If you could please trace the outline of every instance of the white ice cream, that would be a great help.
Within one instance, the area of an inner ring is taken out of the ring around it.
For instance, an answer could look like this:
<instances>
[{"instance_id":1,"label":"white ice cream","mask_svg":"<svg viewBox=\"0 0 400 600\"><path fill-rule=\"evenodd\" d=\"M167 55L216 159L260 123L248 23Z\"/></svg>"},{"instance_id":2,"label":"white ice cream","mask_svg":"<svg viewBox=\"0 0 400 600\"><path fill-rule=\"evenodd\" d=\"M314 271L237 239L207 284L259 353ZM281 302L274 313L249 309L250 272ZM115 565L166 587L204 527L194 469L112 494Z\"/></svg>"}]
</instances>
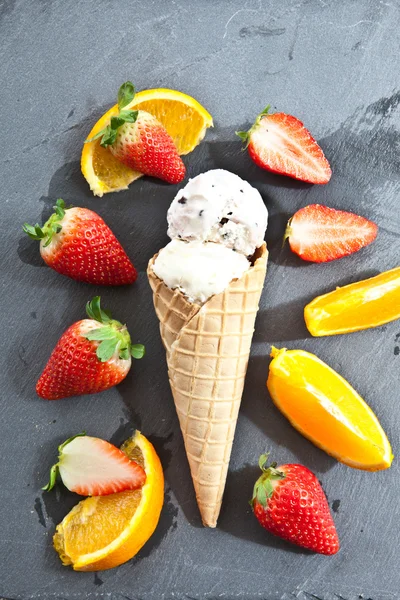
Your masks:
<instances>
[{"instance_id":1,"label":"white ice cream","mask_svg":"<svg viewBox=\"0 0 400 600\"><path fill-rule=\"evenodd\" d=\"M246 256L250 256L254 254L256 248L262 245L267 227L268 212L259 192L248 183L229 171L218 169L203 173L190 180L186 186L178 192L168 211L168 234L171 239L177 238L192 241L213 241L235 250Z\"/></svg>"},{"instance_id":2,"label":"white ice cream","mask_svg":"<svg viewBox=\"0 0 400 600\"><path fill-rule=\"evenodd\" d=\"M244 255L234 251L220 244L213 243L189 242L174 240L159 252L153 266L154 273L171 289L179 289L192 302L203 303L210 297L223 291L233 279L239 278L250 268L250 263Z\"/></svg>"}]
</instances>

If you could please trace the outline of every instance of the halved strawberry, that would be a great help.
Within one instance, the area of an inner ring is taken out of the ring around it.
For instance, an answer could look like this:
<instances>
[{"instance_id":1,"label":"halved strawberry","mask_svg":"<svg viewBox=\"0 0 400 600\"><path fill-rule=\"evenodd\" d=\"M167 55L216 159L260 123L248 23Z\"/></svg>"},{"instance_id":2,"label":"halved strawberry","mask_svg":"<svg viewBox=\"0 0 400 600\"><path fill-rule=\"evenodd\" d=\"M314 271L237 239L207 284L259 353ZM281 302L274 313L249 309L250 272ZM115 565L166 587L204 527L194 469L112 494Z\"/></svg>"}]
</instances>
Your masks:
<instances>
[{"instance_id":1,"label":"halved strawberry","mask_svg":"<svg viewBox=\"0 0 400 600\"><path fill-rule=\"evenodd\" d=\"M41 489L49 492L55 485L58 473L65 486L71 491L84 496L100 496L130 490L134 490L143 486L146 480L145 470L137 463L129 458L120 450L109 442L81 433L67 440L58 447L59 455L59 461L51 468L49 483Z\"/></svg>"},{"instance_id":2,"label":"halved strawberry","mask_svg":"<svg viewBox=\"0 0 400 600\"><path fill-rule=\"evenodd\" d=\"M265 110L259 115L251 128L246 132L236 132L241 139L246 142L249 154L256 164L262 168L272 172L288 176L306 182L320 184L325 184L330 180L332 173L330 166L321 148L300 120L293 116L282 113L270 114L268 105Z\"/></svg>"},{"instance_id":3,"label":"halved strawberry","mask_svg":"<svg viewBox=\"0 0 400 600\"><path fill-rule=\"evenodd\" d=\"M365 218L349 212L334 209L318 204L314 204L305 207L296 212L288 222L284 238L289 240L290 248L304 260L314 262L326 262L341 258L357 251L374 241L377 235L378 229L377 225Z\"/></svg>"}]
</instances>

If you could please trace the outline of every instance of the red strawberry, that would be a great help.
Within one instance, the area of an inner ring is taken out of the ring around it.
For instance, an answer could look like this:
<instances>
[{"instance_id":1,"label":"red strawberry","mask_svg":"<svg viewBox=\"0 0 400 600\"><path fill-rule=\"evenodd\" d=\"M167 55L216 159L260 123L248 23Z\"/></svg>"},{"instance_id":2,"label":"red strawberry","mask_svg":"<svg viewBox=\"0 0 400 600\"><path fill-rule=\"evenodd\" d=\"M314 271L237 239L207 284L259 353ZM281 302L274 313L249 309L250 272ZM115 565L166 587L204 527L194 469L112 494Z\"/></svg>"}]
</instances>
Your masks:
<instances>
[{"instance_id":1,"label":"red strawberry","mask_svg":"<svg viewBox=\"0 0 400 600\"><path fill-rule=\"evenodd\" d=\"M257 118L254 124L248 132L237 132L240 138L247 143L248 151L251 157L258 166L269 171L287 176L310 183L325 184L330 180L332 172L329 164L322 150L310 133L298 119L284 113L269 114L269 105Z\"/></svg>"},{"instance_id":2,"label":"red strawberry","mask_svg":"<svg viewBox=\"0 0 400 600\"><path fill-rule=\"evenodd\" d=\"M78 281L103 285L121 285L133 283L137 277L137 272L116 237L100 216L89 209L76 207L66 209L64 201L58 198L54 212L44 226L24 224L23 229L32 239L40 240L40 252L45 263L56 271Z\"/></svg>"},{"instance_id":3,"label":"red strawberry","mask_svg":"<svg viewBox=\"0 0 400 600\"><path fill-rule=\"evenodd\" d=\"M51 355L36 385L37 394L44 399L53 400L78 395L97 393L119 384L127 375L131 366L131 356L138 359L144 355L144 346L131 344L130 336L125 325L111 319L110 314L100 309L100 297L96 297L86 306L87 314L91 318L79 321L70 326L61 337Z\"/></svg>"},{"instance_id":4,"label":"red strawberry","mask_svg":"<svg viewBox=\"0 0 400 600\"><path fill-rule=\"evenodd\" d=\"M325 495L315 475L304 466L296 464L287 464L277 467L273 462L269 468L266 464L268 456L264 454L260 457L259 464L262 474L255 484L251 503L255 515L261 525L271 533L293 543L318 553L330 555L339 551L339 542L336 530Z\"/></svg>"},{"instance_id":5,"label":"red strawberry","mask_svg":"<svg viewBox=\"0 0 400 600\"><path fill-rule=\"evenodd\" d=\"M49 483L41 489L49 492L54 486L59 473L64 484L70 491L86 496L102 496L127 490L134 490L143 486L146 480L145 470L137 463L129 458L120 450L109 442L82 433L67 440L58 447L59 455L59 461L51 468Z\"/></svg>"},{"instance_id":6,"label":"red strawberry","mask_svg":"<svg viewBox=\"0 0 400 600\"><path fill-rule=\"evenodd\" d=\"M362 217L352 213L329 208L325 206L314 204L305 207L296 212L288 223L285 234L285 239L288 238L291 250L297 254L304 260L314 262L326 262L341 258L357 251L374 241L377 235L378 229L376 224Z\"/></svg>"},{"instance_id":7,"label":"red strawberry","mask_svg":"<svg viewBox=\"0 0 400 600\"><path fill-rule=\"evenodd\" d=\"M112 117L108 126L87 142L101 137L101 146L108 147L113 155L124 164L132 169L147 175L155 177L174 184L181 182L185 176L185 167L173 140L161 123L151 114L142 110L124 110L124 108L132 102L135 94L135 89L132 83L128 81L121 86L118 95L119 114Z\"/></svg>"}]
</instances>

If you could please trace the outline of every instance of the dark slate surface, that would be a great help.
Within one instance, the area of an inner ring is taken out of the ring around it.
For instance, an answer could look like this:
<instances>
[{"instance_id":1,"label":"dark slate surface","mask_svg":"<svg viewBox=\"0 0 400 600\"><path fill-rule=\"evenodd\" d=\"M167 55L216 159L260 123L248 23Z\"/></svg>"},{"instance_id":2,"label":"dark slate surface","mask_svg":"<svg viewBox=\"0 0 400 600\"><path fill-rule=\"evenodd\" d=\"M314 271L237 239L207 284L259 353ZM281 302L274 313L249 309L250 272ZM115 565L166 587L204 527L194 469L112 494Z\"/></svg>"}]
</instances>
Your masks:
<instances>
[{"instance_id":1,"label":"dark slate surface","mask_svg":"<svg viewBox=\"0 0 400 600\"><path fill-rule=\"evenodd\" d=\"M0 0L0 80L2 151L0 169L3 233L2 286L1 475L0 595L8 598L67 599L254 599L391 600L399 597L399 472L397 460L388 472L369 474L343 467L301 437L273 407L265 388L270 343L313 351L347 378L375 410L398 453L399 419L400 324L395 322L379 329L330 339L310 339L302 321L302 306L315 295L399 264L399 46L400 14L398 1L282 0L171 1L133 2L90 0L86 2ZM200 525L186 459L168 385L164 357L145 273L147 259L167 241L165 215L177 187L142 179L127 192L94 200L78 169L81 144L95 119L111 104L119 84L130 77L139 88L164 86L181 89L199 99L215 117L215 129L186 161L189 176L214 167L226 168L245 177L261 191L271 215L267 237L271 254L219 526L216 531L204 530ZM95 574L79 574L62 567L50 543L54 528L77 499L61 489L47 496L40 492L59 441L84 428L91 434L120 443L137 426L153 441L164 463L167 484L165 506L156 534L135 559L116 570ZM149 353L119 387L100 395L48 403L35 397L34 383L65 326L82 317L85 302L97 293L146 345ZM36 245L21 236L21 222L41 220L59 195L68 202L97 210L117 233L141 272L138 284L126 289L103 289L75 283L43 267ZM267 535L254 520L247 503L256 471L254 464L265 446L279 462L302 461L320 477L333 510L342 545L339 555L329 558L305 553ZM303 185L259 171L241 151L233 131L246 125L267 103L302 118L319 140L333 166L334 177L327 187ZM292 211L313 201L356 211L375 220L381 228L377 242L357 255L325 266L304 264L280 245L285 222Z\"/></svg>"}]
</instances>

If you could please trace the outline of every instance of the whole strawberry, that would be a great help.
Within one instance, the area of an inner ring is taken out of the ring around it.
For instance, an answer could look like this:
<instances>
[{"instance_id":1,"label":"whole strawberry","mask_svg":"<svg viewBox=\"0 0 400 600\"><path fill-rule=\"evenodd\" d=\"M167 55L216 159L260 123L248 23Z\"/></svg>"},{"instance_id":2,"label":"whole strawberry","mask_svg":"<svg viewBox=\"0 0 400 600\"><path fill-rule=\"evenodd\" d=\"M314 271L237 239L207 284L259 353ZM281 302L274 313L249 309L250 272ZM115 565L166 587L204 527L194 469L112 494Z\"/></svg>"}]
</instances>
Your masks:
<instances>
[{"instance_id":1,"label":"whole strawberry","mask_svg":"<svg viewBox=\"0 0 400 600\"><path fill-rule=\"evenodd\" d=\"M56 271L78 281L101 285L123 285L133 283L137 277L137 273L129 258L111 230L99 215L89 209L77 207L66 208L63 199L58 199L53 213L43 227L24 224L23 229L32 239L40 240L40 253L46 264Z\"/></svg>"},{"instance_id":2,"label":"whole strawberry","mask_svg":"<svg viewBox=\"0 0 400 600\"><path fill-rule=\"evenodd\" d=\"M173 140L161 123L151 114L142 110L123 110L133 101L135 94L135 89L132 83L128 81L121 86L118 93L118 102L119 114L112 117L108 126L88 141L92 141L101 137L100 146L109 147L112 154L121 162L132 169L147 175L155 177L174 184L181 182L185 176L185 167Z\"/></svg>"},{"instance_id":3,"label":"whole strawberry","mask_svg":"<svg viewBox=\"0 0 400 600\"><path fill-rule=\"evenodd\" d=\"M36 385L37 394L44 399L54 400L77 395L90 394L100 392L119 384L127 375L131 366L131 356L139 360L144 354L144 346L140 344L132 345L130 336L125 325L111 318L109 313L100 308L100 297L96 296L92 301L87 303L86 310L89 318L77 322L70 326L61 337L51 355Z\"/></svg>"},{"instance_id":4,"label":"whole strawberry","mask_svg":"<svg viewBox=\"0 0 400 600\"><path fill-rule=\"evenodd\" d=\"M310 183L325 184L330 180L332 172L329 163L322 150L309 131L304 127L303 123L294 116L283 113L270 114L268 105L265 110L259 115L250 130L246 132L237 132L238 136L247 144L249 155L258 166L266 170Z\"/></svg>"},{"instance_id":5,"label":"whole strawberry","mask_svg":"<svg viewBox=\"0 0 400 600\"><path fill-rule=\"evenodd\" d=\"M315 475L307 468L298 464L287 464L277 467L273 462L268 468L267 463L268 455L264 454L258 459L262 474L255 484L251 504L255 515L261 525L271 533L293 543L318 553L329 555L337 553L339 549L339 542L336 530L325 495Z\"/></svg>"}]
</instances>

